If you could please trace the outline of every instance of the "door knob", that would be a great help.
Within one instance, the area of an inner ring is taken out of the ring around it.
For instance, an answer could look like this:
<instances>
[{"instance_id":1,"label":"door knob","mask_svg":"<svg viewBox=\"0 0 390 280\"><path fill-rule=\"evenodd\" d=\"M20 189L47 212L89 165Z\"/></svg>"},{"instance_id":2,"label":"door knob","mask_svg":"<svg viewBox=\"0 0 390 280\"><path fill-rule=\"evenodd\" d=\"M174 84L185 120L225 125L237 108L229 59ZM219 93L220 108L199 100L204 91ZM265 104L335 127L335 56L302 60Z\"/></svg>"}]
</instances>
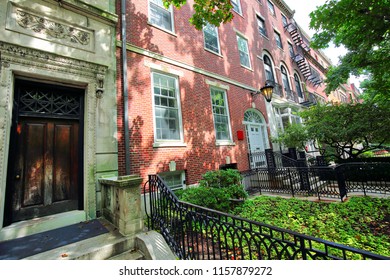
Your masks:
<instances>
[{"instance_id":1,"label":"door knob","mask_svg":"<svg viewBox=\"0 0 390 280\"><path fill-rule=\"evenodd\" d=\"M18 173L15 177L16 179L20 179L20 175Z\"/></svg>"}]
</instances>

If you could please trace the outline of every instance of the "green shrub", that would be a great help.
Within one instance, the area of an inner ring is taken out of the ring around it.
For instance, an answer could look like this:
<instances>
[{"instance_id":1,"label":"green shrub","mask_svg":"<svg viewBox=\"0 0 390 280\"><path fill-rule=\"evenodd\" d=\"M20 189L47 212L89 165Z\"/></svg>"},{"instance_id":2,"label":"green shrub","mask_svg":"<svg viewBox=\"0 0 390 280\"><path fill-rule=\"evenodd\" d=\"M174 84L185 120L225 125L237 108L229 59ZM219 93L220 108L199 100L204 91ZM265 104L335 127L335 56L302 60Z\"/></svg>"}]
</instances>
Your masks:
<instances>
[{"instance_id":1,"label":"green shrub","mask_svg":"<svg viewBox=\"0 0 390 280\"><path fill-rule=\"evenodd\" d=\"M181 195L180 199L187 202L208 208L214 209L220 211L226 211L226 209L230 209L230 205L229 194L222 189L218 188L212 188L199 186L197 187L193 187L185 190Z\"/></svg>"},{"instance_id":2,"label":"green shrub","mask_svg":"<svg viewBox=\"0 0 390 280\"><path fill-rule=\"evenodd\" d=\"M199 182L199 186L187 189L176 193L179 199L190 203L224 212L228 212L235 206L235 202L232 200L239 200L247 198L248 195L241 183L242 176L237 170L230 169L226 170L209 171L204 174Z\"/></svg>"}]
</instances>

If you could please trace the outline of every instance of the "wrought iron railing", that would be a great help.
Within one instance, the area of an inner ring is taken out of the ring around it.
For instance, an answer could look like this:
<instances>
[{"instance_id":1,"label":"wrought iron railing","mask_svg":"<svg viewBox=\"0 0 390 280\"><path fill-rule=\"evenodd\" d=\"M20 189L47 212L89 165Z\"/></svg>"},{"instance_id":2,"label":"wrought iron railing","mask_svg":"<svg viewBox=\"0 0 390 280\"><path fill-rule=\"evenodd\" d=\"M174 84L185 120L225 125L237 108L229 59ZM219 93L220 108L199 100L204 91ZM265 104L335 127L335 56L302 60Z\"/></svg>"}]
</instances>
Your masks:
<instances>
[{"instance_id":1,"label":"wrought iron railing","mask_svg":"<svg viewBox=\"0 0 390 280\"><path fill-rule=\"evenodd\" d=\"M263 167L267 167L267 159L265 150L260 152L250 152L248 155L249 160L251 168L252 169L260 168ZM301 166L298 161L291 158L287 156L280 152L276 152L272 151L274 158L276 167L297 167Z\"/></svg>"},{"instance_id":2,"label":"wrought iron railing","mask_svg":"<svg viewBox=\"0 0 390 280\"><path fill-rule=\"evenodd\" d=\"M289 100L293 101L297 103L299 103L297 92L296 94L293 90L289 89L285 89L286 97Z\"/></svg>"},{"instance_id":3,"label":"wrought iron railing","mask_svg":"<svg viewBox=\"0 0 390 280\"><path fill-rule=\"evenodd\" d=\"M243 182L248 193L262 193L266 192L287 194L293 196L299 195L310 196L315 196L320 199L324 197L331 198L338 198L343 201L348 194L358 192L364 195L373 194L390 194L390 163L350 163L329 167L321 167L317 166L303 167L294 167L258 168L243 172Z\"/></svg>"},{"instance_id":4,"label":"wrought iron railing","mask_svg":"<svg viewBox=\"0 0 390 280\"><path fill-rule=\"evenodd\" d=\"M315 259L390 259L390 258L354 248L301 234L288 230L257 222L179 201L175 195L164 183L158 175L150 175L149 179L144 188L149 195L143 196L150 201L145 201L148 229L159 230L173 251L180 259L215 260L240 259L244 260L259 259L277 259L292 260L299 259L304 260Z\"/></svg>"},{"instance_id":5,"label":"wrought iron railing","mask_svg":"<svg viewBox=\"0 0 390 280\"><path fill-rule=\"evenodd\" d=\"M274 81L270 80L266 80L265 84L266 83L268 85L272 85L274 87L273 92L277 95L281 97L283 97L283 87L279 84Z\"/></svg>"}]
</instances>

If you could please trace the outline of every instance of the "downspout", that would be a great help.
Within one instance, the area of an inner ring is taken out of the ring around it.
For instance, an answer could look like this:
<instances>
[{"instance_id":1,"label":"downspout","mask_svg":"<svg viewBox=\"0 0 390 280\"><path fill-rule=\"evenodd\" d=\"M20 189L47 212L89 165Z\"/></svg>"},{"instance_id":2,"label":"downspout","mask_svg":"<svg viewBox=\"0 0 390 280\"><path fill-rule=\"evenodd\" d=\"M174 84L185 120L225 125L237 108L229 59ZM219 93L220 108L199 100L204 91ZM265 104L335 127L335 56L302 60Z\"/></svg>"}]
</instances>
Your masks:
<instances>
[{"instance_id":1,"label":"downspout","mask_svg":"<svg viewBox=\"0 0 390 280\"><path fill-rule=\"evenodd\" d=\"M122 85L123 105L124 113L123 118L124 128L125 138L124 136L125 146L125 169L126 175L130 175L130 146L129 148L130 142L129 132L128 113L128 90L127 67L127 50L126 45L127 41L126 34L126 0L121 0L121 29L122 51Z\"/></svg>"}]
</instances>

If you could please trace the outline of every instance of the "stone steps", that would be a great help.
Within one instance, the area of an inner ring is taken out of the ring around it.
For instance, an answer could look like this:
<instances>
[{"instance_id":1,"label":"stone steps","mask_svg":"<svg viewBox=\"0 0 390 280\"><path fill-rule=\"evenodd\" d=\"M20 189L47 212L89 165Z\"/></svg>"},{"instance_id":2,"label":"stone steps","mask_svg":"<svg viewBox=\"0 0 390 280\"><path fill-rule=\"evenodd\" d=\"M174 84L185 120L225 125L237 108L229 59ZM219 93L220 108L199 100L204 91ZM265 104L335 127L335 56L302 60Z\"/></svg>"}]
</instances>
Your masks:
<instances>
[{"instance_id":1,"label":"stone steps","mask_svg":"<svg viewBox=\"0 0 390 280\"><path fill-rule=\"evenodd\" d=\"M140 252L136 250L130 250L128 251L127 251L109 258L109 260L145 260L145 259L144 255Z\"/></svg>"}]
</instances>

